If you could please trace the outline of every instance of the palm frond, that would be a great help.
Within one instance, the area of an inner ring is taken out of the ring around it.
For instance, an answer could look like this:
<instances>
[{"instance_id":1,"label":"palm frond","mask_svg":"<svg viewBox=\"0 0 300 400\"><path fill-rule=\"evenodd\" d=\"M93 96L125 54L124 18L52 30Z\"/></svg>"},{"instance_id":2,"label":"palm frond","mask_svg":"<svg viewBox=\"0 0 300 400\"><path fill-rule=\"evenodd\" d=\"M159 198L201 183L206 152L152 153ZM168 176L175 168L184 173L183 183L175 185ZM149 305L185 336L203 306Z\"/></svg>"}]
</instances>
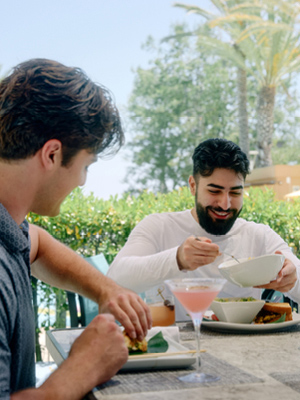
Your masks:
<instances>
[{"instance_id":1,"label":"palm frond","mask_svg":"<svg viewBox=\"0 0 300 400\"><path fill-rule=\"evenodd\" d=\"M258 23L254 23L249 26L241 33L240 38L236 41L241 42L248 38L252 35L256 35L258 34L262 35L262 33L270 37L270 34L273 34L279 31L291 31L294 29L293 28L283 23L275 23L268 21L264 21L260 20Z\"/></svg>"},{"instance_id":2,"label":"palm frond","mask_svg":"<svg viewBox=\"0 0 300 400\"><path fill-rule=\"evenodd\" d=\"M211 0L211 1L216 8L218 9L221 14L227 14L228 12L228 8L226 0L225 1L223 0Z\"/></svg>"},{"instance_id":3,"label":"palm frond","mask_svg":"<svg viewBox=\"0 0 300 400\"><path fill-rule=\"evenodd\" d=\"M229 13L234 13L241 10L247 11L251 13L259 11L264 11L271 12L282 13L288 16L292 16L296 13L300 13L300 6L299 1L295 1L287 0L289 1L273 0L268 0L264 2L252 1L254 2L244 2L241 4L236 5L230 8L229 9Z\"/></svg>"},{"instance_id":4,"label":"palm frond","mask_svg":"<svg viewBox=\"0 0 300 400\"><path fill-rule=\"evenodd\" d=\"M170 35L163 38L159 41L162 43L166 42L173 39L179 39L185 37L197 36L197 31L193 32L194 31L190 32L186 32L173 35Z\"/></svg>"},{"instance_id":5,"label":"palm frond","mask_svg":"<svg viewBox=\"0 0 300 400\"><path fill-rule=\"evenodd\" d=\"M246 2L241 4L235 5L228 10L229 13L233 13L243 11L245 12L246 11L250 12L252 14L258 12L256 11L268 10L268 4L264 3L250 2Z\"/></svg>"},{"instance_id":6,"label":"palm frond","mask_svg":"<svg viewBox=\"0 0 300 400\"><path fill-rule=\"evenodd\" d=\"M197 6L189 5L181 3L174 3L173 6L175 7L182 8L186 10L188 14L191 13L193 13L198 14L202 16L206 19L209 20L215 18L216 16L208 11L201 8Z\"/></svg>"},{"instance_id":7,"label":"palm frond","mask_svg":"<svg viewBox=\"0 0 300 400\"><path fill-rule=\"evenodd\" d=\"M255 16L256 15L242 14L232 14L224 16L223 16L216 18L208 23L211 28L227 24L236 23L254 22L258 22L262 21L261 17Z\"/></svg>"},{"instance_id":8,"label":"palm frond","mask_svg":"<svg viewBox=\"0 0 300 400\"><path fill-rule=\"evenodd\" d=\"M222 41L205 35L198 35L198 39L201 44L202 45L213 51L214 54L226 59L230 61L235 65L239 67L244 69L246 68L245 64L244 59L241 52L237 51L235 47L231 44Z\"/></svg>"}]
</instances>

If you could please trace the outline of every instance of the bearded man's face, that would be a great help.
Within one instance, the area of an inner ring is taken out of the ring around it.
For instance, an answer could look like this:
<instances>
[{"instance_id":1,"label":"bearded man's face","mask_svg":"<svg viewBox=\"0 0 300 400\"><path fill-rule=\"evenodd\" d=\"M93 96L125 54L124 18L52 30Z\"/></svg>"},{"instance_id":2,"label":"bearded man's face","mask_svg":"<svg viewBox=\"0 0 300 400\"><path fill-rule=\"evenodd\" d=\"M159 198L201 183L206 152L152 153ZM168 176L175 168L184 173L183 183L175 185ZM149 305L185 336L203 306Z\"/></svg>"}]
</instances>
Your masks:
<instances>
[{"instance_id":1,"label":"bearded man's face","mask_svg":"<svg viewBox=\"0 0 300 400\"><path fill-rule=\"evenodd\" d=\"M243 198L244 178L231 169L215 169L211 176L207 177L199 176L196 183L193 177L190 177L190 185L191 191L195 196L195 208L200 226L208 233L216 235L224 235L229 232L240 213L243 205Z\"/></svg>"}]
</instances>

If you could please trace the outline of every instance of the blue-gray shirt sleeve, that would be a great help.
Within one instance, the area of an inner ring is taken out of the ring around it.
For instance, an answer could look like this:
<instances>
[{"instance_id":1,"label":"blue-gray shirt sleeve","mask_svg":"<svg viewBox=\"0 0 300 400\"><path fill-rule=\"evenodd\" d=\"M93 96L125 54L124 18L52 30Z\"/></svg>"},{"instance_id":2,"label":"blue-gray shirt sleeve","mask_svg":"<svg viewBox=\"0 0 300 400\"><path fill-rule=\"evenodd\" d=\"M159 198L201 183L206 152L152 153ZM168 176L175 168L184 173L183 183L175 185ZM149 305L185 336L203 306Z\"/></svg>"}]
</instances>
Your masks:
<instances>
[{"instance_id":1,"label":"blue-gray shirt sleeve","mask_svg":"<svg viewBox=\"0 0 300 400\"><path fill-rule=\"evenodd\" d=\"M0 204L0 399L9 399L11 393L35 386L34 334L35 330L34 316L33 312L30 270L30 241L28 231L28 223L25 221L19 226L12 218L2 204Z\"/></svg>"}]
</instances>

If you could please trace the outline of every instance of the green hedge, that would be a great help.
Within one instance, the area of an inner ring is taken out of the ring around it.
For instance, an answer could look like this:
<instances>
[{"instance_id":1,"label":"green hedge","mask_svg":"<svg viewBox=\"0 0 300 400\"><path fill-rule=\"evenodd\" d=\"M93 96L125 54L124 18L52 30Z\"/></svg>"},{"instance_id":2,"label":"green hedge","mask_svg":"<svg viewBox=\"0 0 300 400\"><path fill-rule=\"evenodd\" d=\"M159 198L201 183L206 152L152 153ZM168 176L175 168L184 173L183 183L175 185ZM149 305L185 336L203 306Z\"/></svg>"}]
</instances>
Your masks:
<instances>
[{"instance_id":1,"label":"green hedge","mask_svg":"<svg viewBox=\"0 0 300 400\"><path fill-rule=\"evenodd\" d=\"M112 197L108 200L98 199L92 195L84 196L81 189L77 189L65 200L59 216L54 218L41 217L31 213L28 217L28 221L43 227L56 238L64 243L82 255L87 256L103 252L110 264L118 252L122 247L134 226L148 214L172 211L179 211L193 207L194 201L187 187L183 188L166 194L154 194L150 192L143 192L137 197L124 195L123 197ZM249 188L245 193L243 210L241 216L247 220L267 224L275 231L292 247L299 253L300 227L300 199L290 202L274 200L274 191L257 188Z\"/></svg>"}]
</instances>

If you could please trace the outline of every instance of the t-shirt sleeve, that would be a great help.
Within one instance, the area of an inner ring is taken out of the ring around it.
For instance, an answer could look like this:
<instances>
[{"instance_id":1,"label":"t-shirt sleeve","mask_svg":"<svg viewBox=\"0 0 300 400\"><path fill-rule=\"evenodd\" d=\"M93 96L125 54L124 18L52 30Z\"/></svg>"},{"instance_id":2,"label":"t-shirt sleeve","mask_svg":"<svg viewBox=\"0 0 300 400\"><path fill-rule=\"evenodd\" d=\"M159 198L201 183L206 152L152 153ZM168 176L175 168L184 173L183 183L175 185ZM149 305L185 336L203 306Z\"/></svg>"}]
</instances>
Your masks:
<instances>
[{"instance_id":1,"label":"t-shirt sleeve","mask_svg":"<svg viewBox=\"0 0 300 400\"><path fill-rule=\"evenodd\" d=\"M163 235L169 234L163 230L161 222L155 214L148 216L135 227L129 236L127 242L118 254L109 269L108 276L122 286L135 291L139 293L149 289L165 280L178 276L181 272L179 271L176 259L177 250L177 246L163 250L161 245L164 239Z\"/></svg>"}]
</instances>

